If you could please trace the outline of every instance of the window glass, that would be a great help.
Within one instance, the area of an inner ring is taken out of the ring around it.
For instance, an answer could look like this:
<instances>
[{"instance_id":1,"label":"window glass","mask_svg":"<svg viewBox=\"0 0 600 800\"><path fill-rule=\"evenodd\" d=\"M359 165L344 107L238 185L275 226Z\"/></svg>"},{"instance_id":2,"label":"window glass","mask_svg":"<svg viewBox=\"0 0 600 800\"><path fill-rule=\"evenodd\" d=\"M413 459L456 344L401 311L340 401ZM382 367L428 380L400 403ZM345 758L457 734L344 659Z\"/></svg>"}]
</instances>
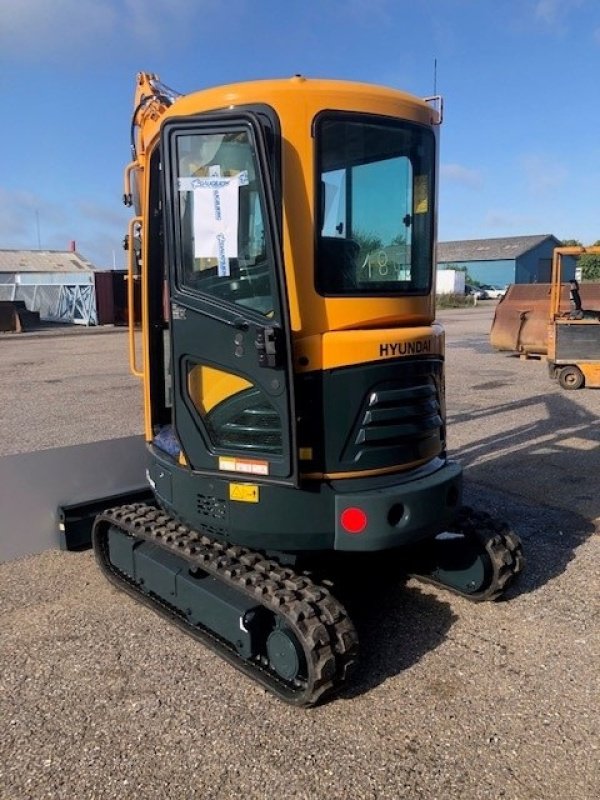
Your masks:
<instances>
[{"instance_id":1,"label":"window glass","mask_svg":"<svg viewBox=\"0 0 600 800\"><path fill-rule=\"evenodd\" d=\"M390 121L374 121L370 118L327 117L319 122L318 129L319 186L321 215L317 245L317 287L324 294L353 294L426 293L430 288L432 263L434 138L431 131L413 124Z\"/></svg>"},{"instance_id":2,"label":"window glass","mask_svg":"<svg viewBox=\"0 0 600 800\"><path fill-rule=\"evenodd\" d=\"M221 134L201 133L177 136L176 157L177 168L175 197L179 212L179 282L182 287L195 292L204 293L271 316L274 310L270 263L265 226L264 202L255 151L249 130L245 129Z\"/></svg>"},{"instance_id":3,"label":"window glass","mask_svg":"<svg viewBox=\"0 0 600 800\"><path fill-rule=\"evenodd\" d=\"M283 438L281 420L278 413L263 390L241 376L210 366L188 361L186 365L188 395L197 413L201 416L213 446L223 448L243 451L248 454L259 453L274 455L281 455L283 451Z\"/></svg>"}]
</instances>

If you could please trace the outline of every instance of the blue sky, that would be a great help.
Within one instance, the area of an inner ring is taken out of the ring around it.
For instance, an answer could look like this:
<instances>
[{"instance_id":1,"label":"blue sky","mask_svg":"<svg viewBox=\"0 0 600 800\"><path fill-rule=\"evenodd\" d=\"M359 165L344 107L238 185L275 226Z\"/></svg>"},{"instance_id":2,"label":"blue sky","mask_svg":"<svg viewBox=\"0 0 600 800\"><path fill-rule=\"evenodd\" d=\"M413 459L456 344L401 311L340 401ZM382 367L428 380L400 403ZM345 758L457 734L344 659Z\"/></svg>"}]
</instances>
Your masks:
<instances>
[{"instance_id":1,"label":"blue sky","mask_svg":"<svg viewBox=\"0 0 600 800\"><path fill-rule=\"evenodd\" d=\"M445 97L445 120L442 127L439 240L546 233L590 243L600 238L600 2L594 0L254 0L0 0L0 99L3 112L0 130L0 248L36 248L39 240L43 249L65 249L73 238L80 252L100 267L123 266L121 243L129 214L121 205L122 170L129 157L129 130L135 74L141 70L156 72L167 85L185 93L220 83L295 74L366 81L393 86L423 96L433 93L433 64L437 58L437 89Z\"/></svg>"}]
</instances>

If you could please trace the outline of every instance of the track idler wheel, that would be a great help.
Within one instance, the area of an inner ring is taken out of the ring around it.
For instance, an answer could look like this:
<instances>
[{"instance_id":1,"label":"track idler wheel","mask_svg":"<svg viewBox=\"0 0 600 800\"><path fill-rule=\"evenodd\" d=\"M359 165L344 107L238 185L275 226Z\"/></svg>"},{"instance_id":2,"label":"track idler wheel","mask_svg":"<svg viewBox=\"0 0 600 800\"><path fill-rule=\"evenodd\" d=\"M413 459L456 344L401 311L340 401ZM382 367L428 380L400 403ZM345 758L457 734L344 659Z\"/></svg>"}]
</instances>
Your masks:
<instances>
[{"instance_id":1,"label":"track idler wheel","mask_svg":"<svg viewBox=\"0 0 600 800\"><path fill-rule=\"evenodd\" d=\"M515 580L522 570L525 563L520 539L504 521L498 520L485 513L475 511L463 506L452 529L420 543L411 550L411 577L442 587L473 601L494 600L499 598Z\"/></svg>"},{"instance_id":2,"label":"track idler wheel","mask_svg":"<svg viewBox=\"0 0 600 800\"><path fill-rule=\"evenodd\" d=\"M269 634L266 644L267 655L270 667L285 681L292 682L301 678L306 672L305 658L301 646L293 632L285 625L277 624L273 631Z\"/></svg>"}]
</instances>

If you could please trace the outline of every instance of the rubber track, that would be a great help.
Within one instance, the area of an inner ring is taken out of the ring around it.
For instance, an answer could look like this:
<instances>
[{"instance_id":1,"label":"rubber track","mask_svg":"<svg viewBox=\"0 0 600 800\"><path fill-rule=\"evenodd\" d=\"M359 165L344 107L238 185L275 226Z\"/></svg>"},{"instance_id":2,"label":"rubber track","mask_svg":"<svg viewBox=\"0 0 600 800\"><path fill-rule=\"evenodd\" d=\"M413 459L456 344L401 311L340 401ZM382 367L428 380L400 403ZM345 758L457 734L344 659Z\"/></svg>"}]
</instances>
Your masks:
<instances>
[{"instance_id":1,"label":"rubber track","mask_svg":"<svg viewBox=\"0 0 600 800\"><path fill-rule=\"evenodd\" d=\"M342 686L358 656L358 640L354 627L343 607L326 588L314 583L310 578L244 547L219 542L189 528L157 508L143 504L132 504L106 510L96 518L92 535L95 554L101 569L111 582L199 639L243 672L259 682L279 698L291 704L306 706L314 705ZM303 650L307 668L306 680L288 683L270 669L264 660L246 660L239 656L235 648L206 629L190 624L185 617L166 602L144 594L134 582L110 563L108 555L108 529L114 526L127 535L151 542L187 561L191 569L198 568L249 597L284 621L297 637Z\"/></svg>"},{"instance_id":2,"label":"rubber track","mask_svg":"<svg viewBox=\"0 0 600 800\"><path fill-rule=\"evenodd\" d=\"M508 526L504 521L496 519L484 512L478 512L465 505L460 511L456 521L449 532L460 533L471 539L477 540L481 548L481 557L487 560L487 567L490 575L487 586L475 592L469 593L458 590L427 575L411 573L411 577L442 588L472 601L477 602L496 600L502 595L516 579L525 566L525 560L520 539Z\"/></svg>"}]
</instances>

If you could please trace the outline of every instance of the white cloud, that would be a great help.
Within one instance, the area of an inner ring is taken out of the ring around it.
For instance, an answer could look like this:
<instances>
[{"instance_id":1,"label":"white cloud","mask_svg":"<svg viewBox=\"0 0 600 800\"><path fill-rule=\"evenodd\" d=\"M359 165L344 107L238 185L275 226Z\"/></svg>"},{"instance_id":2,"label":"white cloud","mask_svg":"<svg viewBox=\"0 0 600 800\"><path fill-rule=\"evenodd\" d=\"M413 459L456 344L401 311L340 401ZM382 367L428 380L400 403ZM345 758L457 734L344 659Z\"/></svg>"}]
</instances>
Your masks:
<instances>
[{"instance_id":1,"label":"white cloud","mask_svg":"<svg viewBox=\"0 0 600 800\"><path fill-rule=\"evenodd\" d=\"M389 0L346 0L346 7L349 13L356 17L363 19L364 21L377 22L385 21L390 19L391 4Z\"/></svg>"},{"instance_id":2,"label":"white cloud","mask_svg":"<svg viewBox=\"0 0 600 800\"><path fill-rule=\"evenodd\" d=\"M0 186L0 240L4 248L37 247L37 231L39 226L41 240L44 233L51 227L62 224L66 218L61 208L32 193L19 190L10 190Z\"/></svg>"},{"instance_id":3,"label":"white cloud","mask_svg":"<svg viewBox=\"0 0 600 800\"><path fill-rule=\"evenodd\" d=\"M131 216L131 210L122 206L120 210L117 202L110 206L103 205L93 200L87 199L81 199L76 202L76 207L84 219L96 223L100 223L110 228L116 228L124 231L128 221Z\"/></svg>"},{"instance_id":4,"label":"white cloud","mask_svg":"<svg viewBox=\"0 0 600 800\"><path fill-rule=\"evenodd\" d=\"M521 162L524 172L528 190L536 196L549 194L565 184L569 176L568 170L558 159L550 155L534 154L530 154L522 157Z\"/></svg>"},{"instance_id":5,"label":"white cloud","mask_svg":"<svg viewBox=\"0 0 600 800\"><path fill-rule=\"evenodd\" d=\"M499 210L489 210L484 217L484 224L486 228L497 230L528 230L534 227L538 224L536 217L531 215L517 214L509 211Z\"/></svg>"},{"instance_id":6,"label":"white cloud","mask_svg":"<svg viewBox=\"0 0 600 800\"><path fill-rule=\"evenodd\" d=\"M479 171L454 163L442 164L440 170L442 180L446 182L452 182L475 189L480 189L483 185L483 176Z\"/></svg>"},{"instance_id":7,"label":"white cloud","mask_svg":"<svg viewBox=\"0 0 600 800\"><path fill-rule=\"evenodd\" d=\"M64 206L56 204L34 193L20 190L13 190L0 186L0 249L37 249L38 243L44 249L67 249L71 240L76 240L79 251L97 265L110 266L113 262L113 254L118 267L124 263L121 244L130 214L124 207L121 213L116 209L88 199L75 198Z\"/></svg>"},{"instance_id":8,"label":"white cloud","mask_svg":"<svg viewBox=\"0 0 600 800\"><path fill-rule=\"evenodd\" d=\"M537 0L534 9L534 18L548 26L553 27L561 24L570 13L582 5L583 0Z\"/></svg>"},{"instance_id":9,"label":"white cloud","mask_svg":"<svg viewBox=\"0 0 600 800\"><path fill-rule=\"evenodd\" d=\"M91 39L102 38L113 30L118 20L117 10L114 2L99 3L94 0L23 0L0 0L0 46L4 54L8 53L33 55L37 53L48 54L63 51L69 52L78 43L84 44Z\"/></svg>"},{"instance_id":10,"label":"white cloud","mask_svg":"<svg viewBox=\"0 0 600 800\"><path fill-rule=\"evenodd\" d=\"M214 0L0 0L0 50L4 56L11 55L30 60L52 57L62 60L72 59L75 54L106 54L108 48L120 47L124 36L129 43L150 45L175 34L181 37L190 34L189 23L194 15L199 15L215 5Z\"/></svg>"}]
</instances>

